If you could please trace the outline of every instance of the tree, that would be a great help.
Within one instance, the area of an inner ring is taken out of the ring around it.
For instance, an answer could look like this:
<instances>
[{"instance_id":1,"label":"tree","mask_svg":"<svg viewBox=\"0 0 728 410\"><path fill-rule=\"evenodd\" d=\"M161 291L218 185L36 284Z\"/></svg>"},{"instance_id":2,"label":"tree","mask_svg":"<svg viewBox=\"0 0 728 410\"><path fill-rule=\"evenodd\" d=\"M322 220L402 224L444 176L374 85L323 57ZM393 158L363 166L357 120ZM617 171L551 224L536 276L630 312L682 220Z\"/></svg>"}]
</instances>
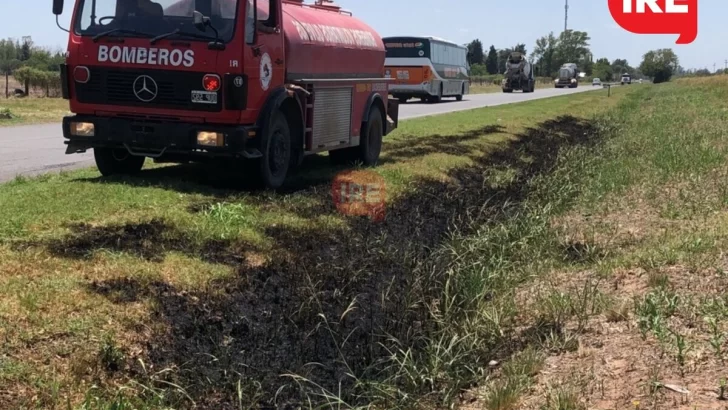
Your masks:
<instances>
[{"instance_id":1,"label":"tree","mask_svg":"<svg viewBox=\"0 0 728 410\"><path fill-rule=\"evenodd\" d=\"M607 58L602 58L597 60L593 67L592 72L592 77L599 78L603 81L612 81L613 77L613 73L612 66Z\"/></svg>"},{"instance_id":2,"label":"tree","mask_svg":"<svg viewBox=\"0 0 728 410\"><path fill-rule=\"evenodd\" d=\"M498 50L498 73L505 73L507 60L509 59L510 55L513 51L512 49L508 48L504 49Z\"/></svg>"},{"instance_id":3,"label":"tree","mask_svg":"<svg viewBox=\"0 0 728 410\"><path fill-rule=\"evenodd\" d=\"M524 55L524 57L527 53L527 50L525 44L517 44L513 49L514 52L518 52Z\"/></svg>"},{"instance_id":4,"label":"tree","mask_svg":"<svg viewBox=\"0 0 728 410\"><path fill-rule=\"evenodd\" d=\"M475 64L471 66L470 75L471 76L475 77L484 76L488 74L488 72L486 66L482 64Z\"/></svg>"},{"instance_id":5,"label":"tree","mask_svg":"<svg viewBox=\"0 0 728 410\"><path fill-rule=\"evenodd\" d=\"M491 44L486 61L486 66L488 74L498 74L498 53L495 47Z\"/></svg>"},{"instance_id":6,"label":"tree","mask_svg":"<svg viewBox=\"0 0 728 410\"><path fill-rule=\"evenodd\" d=\"M560 34L555 51L555 56L558 67L565 63L576 63L582 69L588 68L591 62L591 52L589 48L589 42L590 38L586 32L570 30L566 30Z\"/></svg>"},{"instance_id":7,"label":"tree","mask_svg":"<svg viewBox=\"0 0 728 410\"><path fill-rule=\"evenodd\" d=\"M710 76L713 74L706 68L702 69L698 69L695 73L696 76L701 77Z\"/></svg>"},{"instance_id":8,"label":"tree","mask_svg":"<svg viewBox=\"0 0 728 410\"><path fill-rule=\"evenodd\" d=\"M643 60L639 68L644 74L652 78L654 83L660 83L669 81L679 66L679 59L672 49L661 49L650 51L643 56Z\"/></svg>"},{"instance_id":9,"label":"tree","mask_svg":"<svg viewBox=\"0 0 728 410\"><path fill-rule=\"evenodd\" d=\"M483 64L485 61L483 47L482 42L478 39L474 39L468 46L468 63L472 66L476 64Z\"/></svg>"},{"instance_id":10,"label":"tree","mask_svg":"<svg viewBox=\"0 0 728 410\"><path fill-rule=\"evenodd\" d=\"M20 67L21 63L17 58L18 52L16 44L11 38L7 40L0 40L0 74L5 75L5 95L7 99L9 96L9 76L12 75L15 70Z\"/></svg>"},{"instance_id":11,"label":"tree","mask_svg":"<svg viewBox=\"0 0 728 410\"><path fill-rule=\"evenodd\" d=\"M549 35L539 38L533 51L532 57L536 62L535 64L536 70L540 76L552 76L558 67L555 63L555 51L558 44L558 40L554 35L552 31Z\"/></svg>"},{"instance_id":12,"label":"tree","mask_svg":"<svg viewBox=\"0 0 728 410\"><path fill-rule=\"evenodd\" d=\"M623 59L615 59L612 63L612 71L617 75L621 75L625 73L632 75L634 74L635 69L629 65L627 60Z\"/></svg>"},{"instance_id":13,"label":"tree","mask_svg":"<svg viewBox=\"0 0 728 410\"><path fill-rule=\"evenodd\" d=\"M18 48L18 56L17 58L21 61L26 61L30 59L33 49L33 42L31 36L22 36L22 42Z\"/></svg>"}]
</instances>

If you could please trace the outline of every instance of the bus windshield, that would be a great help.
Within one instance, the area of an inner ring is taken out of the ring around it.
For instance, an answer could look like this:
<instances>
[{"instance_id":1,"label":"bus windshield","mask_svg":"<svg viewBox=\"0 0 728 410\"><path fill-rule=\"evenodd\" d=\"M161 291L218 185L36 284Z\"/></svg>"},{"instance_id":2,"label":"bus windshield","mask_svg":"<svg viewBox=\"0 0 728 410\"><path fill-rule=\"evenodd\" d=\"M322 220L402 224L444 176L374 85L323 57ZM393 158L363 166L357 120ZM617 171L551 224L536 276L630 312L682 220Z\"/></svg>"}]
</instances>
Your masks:
<instances>
[{"instance_id":1,"label":"bus windshield","mask_svg":"<svg viewBox=\"0 0 728 410\"><path fill-rule=\"evenodd\" d=\"M199 40L201 36L214 36L214 31L208 28L205 34L195 28L193 22L193 11L197 11L210 18L212 26L219 32L220 39L225 42L230 41L234 32L238 5L238 0L83 0L79 0L78 12L75 18L74 30L77 34L93 36L113 30L118 30L113 36L132 36L151 37L179 30L178 36L187 40Z\"/></svg>"},{"instance_id":2,"label":"bus windshield","mask_svg":"<svg viewBox=\"0 0 728 410\"><path fill-rule=\"evenodd\" d=\"M384 40L387 58L430 58L430 43L427 39L405 38L388 38Z\"/></svg>"}]
</instances>

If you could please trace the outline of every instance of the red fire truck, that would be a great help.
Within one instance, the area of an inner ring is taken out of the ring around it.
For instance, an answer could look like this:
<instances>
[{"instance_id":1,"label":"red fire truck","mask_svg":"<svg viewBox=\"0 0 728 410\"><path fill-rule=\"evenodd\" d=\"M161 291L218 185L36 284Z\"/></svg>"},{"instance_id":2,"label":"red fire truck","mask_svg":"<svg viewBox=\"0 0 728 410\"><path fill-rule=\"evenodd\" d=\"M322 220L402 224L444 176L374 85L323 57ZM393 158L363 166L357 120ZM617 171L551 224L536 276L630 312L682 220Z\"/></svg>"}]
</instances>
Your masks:
<instances>
[{"instance_id":1,"label":"red fire truck","mask_svg":"<svg viewBox=\"0 0 728 410\"><path fill-rule=\"evenodd\" d=\"M316 4L304 4L302 0L157 0L77 0L70 26L67 59L61 68L63 97L69 100L72 114L62 120L68 155L93 149L96 165L103 175L137 173L148 156L158 162L194 162L227 160L248 161L261 185L274 189L283 185L287 175L307 155L328 151L333 162L360 162L367 166L376 165L381 151L382 138L398 126L398 102L388 99L388 80L384 78L385 49L381 37L370 27L328 0L316 0ZM63 0L53 0L53 13L62 14Z\"/></svg>"}]
</instances>

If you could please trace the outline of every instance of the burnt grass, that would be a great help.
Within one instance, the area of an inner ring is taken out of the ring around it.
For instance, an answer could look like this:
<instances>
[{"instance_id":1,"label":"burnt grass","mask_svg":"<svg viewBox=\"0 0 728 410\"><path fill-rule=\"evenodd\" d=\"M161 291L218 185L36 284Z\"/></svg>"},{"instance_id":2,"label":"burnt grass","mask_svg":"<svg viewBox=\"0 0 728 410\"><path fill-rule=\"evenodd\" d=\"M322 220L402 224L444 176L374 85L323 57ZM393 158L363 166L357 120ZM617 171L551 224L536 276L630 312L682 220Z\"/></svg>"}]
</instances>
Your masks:
<instances>
[{"instance_id":1,"label":"burnt grass","mask_svg":"<svg viewBox=\"0 0 728 410\"><path fill-rule=\"evenodd\" d=\"M424 341L437 325L430 322L429 306L442 298L444 284L438 268L447 261L429 261L432 251L447 240L453 227L462 232L509 217L500 211L506 203L515 208L530 195L529 179L551 172L561 149L593 143L600 137L593 123L567 115L528 128L498 152L471 158L475 165L450 171L457 184L426 179L415 182L415 190L387 206L385 220L376 224L363 217L348 217L345 229L330 229L312 224L307 228L270 227L265 232L276 243L264 265L246 263L241 254L249 245L232 242L197 243L163 221L104 227L77 226L68 237L42 244L59 257L85 258L98 248L129 252L149 260L161 260L170 249L235 268L235 277L217 281L206 289L185 292L165 283L142 283L128 278L88 283L87 290L102 295L119 305L140 300L152 300L153 334L145 338L143 361L157 370L173 368L164 379L182 387L200 408L238 409L238 381L242 387L243 401L260 407L293 408L307 405L307 400L320 401L321 389L283 375L297 374L353 405L366 403L369 384L390 378L396 372L387 349L412 348L415 355L423 355ZM408 150L404 144L392 147L390 159L443 151L443 142L460 155L470 155L468 150L451 146L489 132L500 132L495 126L464 136L426 138L415 141L416 147ZM316 198L316 206L299 206L291 210L306 218L335 213L327 183L296 187L298 194ZM515 179L494 189L486 183L487 173L495 168L516 170ZM125 378L145 378L137 361L129 358L121 370ZM169 400L182 407L192 407L186 396L170 393ZM414 396L432 393L437 386L419 391L407 391ZM398 388L410 389L403 381Z\"/></svg>"}]
</instances>

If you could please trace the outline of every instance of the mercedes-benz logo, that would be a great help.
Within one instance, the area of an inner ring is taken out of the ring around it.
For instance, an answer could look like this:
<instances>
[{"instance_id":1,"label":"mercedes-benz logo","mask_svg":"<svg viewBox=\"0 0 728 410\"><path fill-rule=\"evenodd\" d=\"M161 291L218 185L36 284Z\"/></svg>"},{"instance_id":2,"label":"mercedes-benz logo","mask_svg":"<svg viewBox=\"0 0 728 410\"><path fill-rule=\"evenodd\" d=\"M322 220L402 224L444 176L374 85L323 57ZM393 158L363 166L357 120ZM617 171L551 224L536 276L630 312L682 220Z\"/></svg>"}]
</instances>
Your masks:
<instances>
[{"instance_id":1,"label":"mercedes-benz logo","mask_svg":"<svg viewBox=\"0 0 728 410\"><path fill-rule=\"evenodd\" d=\"M158 88L157 84L154 79L149 76L145 75L141 75L136 78L133 84L133 90L134 94L140 101L145 102L149 102L155 99L158 93Z\"/></svg>"}]
</instances>

